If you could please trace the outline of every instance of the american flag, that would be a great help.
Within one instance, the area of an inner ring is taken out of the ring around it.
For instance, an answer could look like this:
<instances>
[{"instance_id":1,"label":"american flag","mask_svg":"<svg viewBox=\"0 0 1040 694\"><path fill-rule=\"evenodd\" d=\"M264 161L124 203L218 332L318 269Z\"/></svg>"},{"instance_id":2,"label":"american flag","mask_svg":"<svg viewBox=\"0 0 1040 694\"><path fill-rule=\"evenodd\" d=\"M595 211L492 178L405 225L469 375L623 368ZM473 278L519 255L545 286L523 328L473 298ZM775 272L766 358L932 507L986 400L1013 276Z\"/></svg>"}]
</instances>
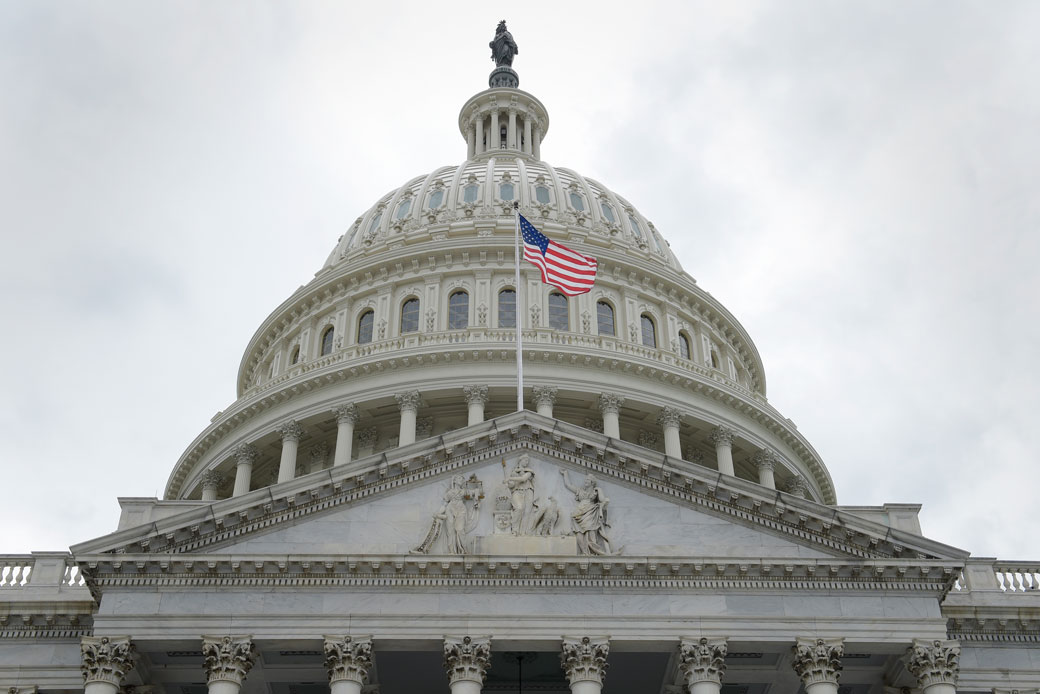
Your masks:
<instances>
[{"instance_id":1,"label":"american flag","mask_svg":"<svg viewBox=\"0 0 1040 694\"><path fill-rule=\"evenodd\" d=\"M559 243L552 241L538 230L520 214L519 220L524 246L523 257L541 270L543 282L556 287L566 294L572 296L589 292L593 285L598 264L596 259L584 256Z\"/></svg>"}]
</instances>

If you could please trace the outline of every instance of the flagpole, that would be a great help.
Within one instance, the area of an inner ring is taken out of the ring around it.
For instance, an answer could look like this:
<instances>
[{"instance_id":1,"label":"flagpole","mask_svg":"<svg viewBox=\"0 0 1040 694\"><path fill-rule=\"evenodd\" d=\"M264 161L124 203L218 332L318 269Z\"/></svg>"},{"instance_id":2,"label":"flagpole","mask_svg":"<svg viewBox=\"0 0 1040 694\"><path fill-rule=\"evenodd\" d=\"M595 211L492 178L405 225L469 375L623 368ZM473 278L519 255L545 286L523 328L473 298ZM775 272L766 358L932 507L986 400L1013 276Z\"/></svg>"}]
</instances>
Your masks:
<instances>
[{"instance_id":1,"label":"flagpole","mask_svg":"<svg viewBox=\"0 0 1040 694\"><path fill-rule=\"evenodd\" d=\"M515 305L516 352L517 372L517 412L524 410L523 385L522 350L522 322L523 312L521 306L520 263L519 202L514 200L514 210L515 232L514 236L515 244L515 281L516 287L515 294L516 298Z\"/></svg>"}]
</instances>

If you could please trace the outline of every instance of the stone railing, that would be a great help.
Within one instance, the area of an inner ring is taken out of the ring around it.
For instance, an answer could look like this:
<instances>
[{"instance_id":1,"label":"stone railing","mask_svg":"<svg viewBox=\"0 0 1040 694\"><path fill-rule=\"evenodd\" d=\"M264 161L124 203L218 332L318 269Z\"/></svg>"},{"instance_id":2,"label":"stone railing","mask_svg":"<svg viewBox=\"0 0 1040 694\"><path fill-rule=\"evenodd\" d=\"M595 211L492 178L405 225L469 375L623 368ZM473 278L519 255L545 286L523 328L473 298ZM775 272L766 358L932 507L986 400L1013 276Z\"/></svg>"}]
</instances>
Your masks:
<instances>
[{"instance_id":1,"label":"stone railing","mask_svg":"<svg viewBox=\"0 0 1040 694\"><path fill-rule=\"evenodd\" d=\"M10 588L22 586L29 582L36 559L31 555L1 555L0 560L0 590Z\"/></svg>"},{"instance_id":2,"label":"stone railing","mask_svg":"<svg viewBox=\"0 0 1040 694\"><path fill-rule=\"evenodd\" d=\"M78 587L84 585L84 579L69 553L35 553L16 555L0 555L0 592L40 584ZM46 563L42 570L37 570L38 564Z\"/></svg>"},{"instance_id":3,"label":"stone railing","mask_svg":"<svg viewBox=\"0 0 1040 694\"><path fill-rule=\"evenodd\" d=\"M1040 561L1011 561L981 558L969 560L953 587L953 592L967 592L978 590L1001 591L1007 593L1022 593L1033 592L1040 595Z\"/></svg>"}]
</instances>

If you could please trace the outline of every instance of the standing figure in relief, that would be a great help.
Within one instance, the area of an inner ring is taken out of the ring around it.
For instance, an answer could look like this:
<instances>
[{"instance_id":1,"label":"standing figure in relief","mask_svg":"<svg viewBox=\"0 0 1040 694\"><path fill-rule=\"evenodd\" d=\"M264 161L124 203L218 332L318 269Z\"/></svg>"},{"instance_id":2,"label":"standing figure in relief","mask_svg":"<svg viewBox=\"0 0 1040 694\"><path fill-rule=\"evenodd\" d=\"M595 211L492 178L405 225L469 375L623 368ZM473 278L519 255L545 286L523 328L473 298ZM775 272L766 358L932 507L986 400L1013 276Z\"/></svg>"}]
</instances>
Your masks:
<instances>
[{"instance_id":1,"label":"standing figure in relief","mask_svg":"<svg viewBox=\"0 0 1040 694\"><path fill-rule=\"evenodd\" d=\"M468 481L463 475L455 475L443 496L444 503L434 515L429 529L423 541L412 553L427 554L439 536L444 535L445 541L445 552L449 554L467 554L465 536L475 528L479 519L480 500L484 497L482 483L472 474ZM473 501L472 507L467 505L466 501Z\"/></svg>"},{"instance_id":2,"label":"standing figure in relief","mask_svg":"<svg viewBox=\"0 0 1040 694\"><path fill-rule=\"evenodd\" d=\"M533 530L534 512L534 481L535 473L529 466L529 459L528 455L521 455L518 460L511 474L506 478L505 482L511 492L511 503L512 507L511 522L512 534L522 536L531 535Z\"/></svg>"},{"instance_id":3,"label":"standing figure in relief","mask_svg":"<svg viewBox=\"0 0 1040 694\"><path fill-rule=\"evenodd\" d=\"M564 486L575 495L577 506L572 515L572 524L577 543L579 553L586 555L611 555L610 540L606 532L609 527L606 511L609 500L597 484L595 477L591 474L586 475L583 484L578 488L571 484L566 470L561 470Z\"/></svg>"}]
</instances>

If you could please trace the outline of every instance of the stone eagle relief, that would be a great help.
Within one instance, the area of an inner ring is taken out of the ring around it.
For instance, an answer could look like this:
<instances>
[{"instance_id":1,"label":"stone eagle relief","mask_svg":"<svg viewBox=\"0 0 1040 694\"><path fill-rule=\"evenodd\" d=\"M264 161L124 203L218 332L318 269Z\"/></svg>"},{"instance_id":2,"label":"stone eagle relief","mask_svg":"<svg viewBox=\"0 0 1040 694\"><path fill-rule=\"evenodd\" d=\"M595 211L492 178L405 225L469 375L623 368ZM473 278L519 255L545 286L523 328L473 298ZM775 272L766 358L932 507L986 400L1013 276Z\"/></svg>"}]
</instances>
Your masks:
<instances>
[{"instance_id":1,"label":"stone eagle relief","mask_svg":"<svg viewBox=\"0 0 1040 694\"><path fill-rule=\"evenodd\" d=\"M421 543L413 549L412 553L482 554L615 555L621 552L611 548L607 510L609 501L593 474L587 474L579 485L572 484L566 470L561 470L556 482L539 478L545 474L531 464L530 456L525 454L518 457L511 467L502 459L502 480L493 487L490 534L467 539L479 524L484 483L474 473L468 477L456 475L443 495L443 504L432 516L429 527ZM538 492L561 484L573 495L575 504L572 510L562 510L556 496Z\"/></svg>"}]
</instances>

